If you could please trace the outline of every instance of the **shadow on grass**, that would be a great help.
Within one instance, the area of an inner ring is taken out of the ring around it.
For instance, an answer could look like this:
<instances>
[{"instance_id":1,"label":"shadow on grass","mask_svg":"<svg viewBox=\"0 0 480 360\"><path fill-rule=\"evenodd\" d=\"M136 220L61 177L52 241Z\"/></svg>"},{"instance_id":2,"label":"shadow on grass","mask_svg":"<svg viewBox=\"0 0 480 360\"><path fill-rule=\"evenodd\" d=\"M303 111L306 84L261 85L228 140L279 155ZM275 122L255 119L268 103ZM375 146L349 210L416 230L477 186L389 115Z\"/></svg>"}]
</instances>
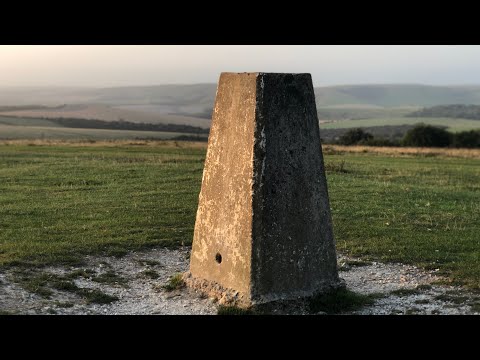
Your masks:
<instances>
[{"instance_id":1,"label":"shadow on grass","mask_svg":"<svg viewBox=\"0 0 480 360\"><path fill-rule=\"evenodd\" d=\"M339 289L303 300L281 301L254 306L246 309L233 306L219 306L217 313L219 315L271 315L276 314L280 315L299 314L340 314L349 311L354 311L362 308L366 306L373 305L376 299L383 296L379 294L373 294L365 295L356 293L347 289Z\"/></svg>"},{"instance_id":2,"label":"shadow on grass","mask_svg":"<svg viewBox=\"0 0 480 360\"><path fill-rule=\"evenodd\" d=\"M328 314L337 314L349 311L354 311L366 306L373 305L376 299L382 296L378 294L371 294L367 295L356 293L347 289L338 289L340 290L333 291L323 294L318 295L310 299L308 305L308 310L310 314L313 314L321 312Z\"/></svg>"}]
</instances>

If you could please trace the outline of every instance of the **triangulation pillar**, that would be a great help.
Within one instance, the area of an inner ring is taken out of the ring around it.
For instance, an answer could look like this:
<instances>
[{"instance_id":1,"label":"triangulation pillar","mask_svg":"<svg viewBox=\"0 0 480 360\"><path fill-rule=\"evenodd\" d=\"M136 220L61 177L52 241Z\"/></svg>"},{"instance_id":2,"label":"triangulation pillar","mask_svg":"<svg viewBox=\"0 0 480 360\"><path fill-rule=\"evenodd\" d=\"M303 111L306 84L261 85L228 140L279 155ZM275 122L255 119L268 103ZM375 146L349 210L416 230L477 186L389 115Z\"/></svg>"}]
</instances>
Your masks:
<instances>
[{"instance_id":1,"label":"triangulation pillar","mask_svg":"<svg viewBox=\"0 0 480 360\"><path fill-rule=\"evenodd\" d=\"M220 299L220 303L228 303L245 306L272 301L307 297L342 285L338 277L335 246L320 138L314 91L310 74L248 73L222 73L219 80L211 127L195 226L189 273L184 277L188 285Z\"/></svg>"}]
</instances>

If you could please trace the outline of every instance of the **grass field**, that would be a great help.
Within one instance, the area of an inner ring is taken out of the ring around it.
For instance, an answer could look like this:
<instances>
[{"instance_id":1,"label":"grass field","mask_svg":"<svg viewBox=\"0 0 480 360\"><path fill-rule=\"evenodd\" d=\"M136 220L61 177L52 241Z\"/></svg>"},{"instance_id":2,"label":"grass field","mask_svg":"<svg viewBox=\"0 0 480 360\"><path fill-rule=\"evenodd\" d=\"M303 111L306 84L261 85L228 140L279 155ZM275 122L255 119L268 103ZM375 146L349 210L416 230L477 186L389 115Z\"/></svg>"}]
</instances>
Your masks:
<instances>
[{"instance_id":1,"label":"grass field","mask_svg":"<svg viewBox=\"0 0 480 360\"><path fill-rule=\"evenodd\" d=\"M327 123L320 124L321 129L339 129L346 128L369 127L380 126L413 125L419 123L423 123L438 126L443 126L447 127L449 131L454 132L467 131L473 129L480 129L480 121L478 120L459 119L447 118L420 118L398 117L394 117L390 118L377 118L353 120L343 120Z\"/></svg>"},{"instance_id":2,"label":"grass field","mask_svg":"<svg viewBox=\"0 0 480 360\"><path fill-rule=\"evenodd\" d=\"M0 265L11 265L79 262L82 254L103 252L119 256L127 250L157 245L191 244L205 151L203 145L178 143L101 144L51 144L47 146L32 146L25 142L9 142L0 146ZM331 147L324 151L337 247L339 251L372 260L395 261L420 265L447 275L456 282L480 289L480 158L463 158L427 155L405 155L340 152Z\"/></svg>"},{"instance_id":3,"label":"grass field","mask_svg":"<svg viewBox=\"0 0 480 360\"><path fill-rule=\"evenodd\" d=\"M11 126L32 127L30 126L37 127L59 127L59 125L53 122L46 119L19 118L18 117L2 116L0 112L0 126ZM0 130L0 137L2 133Z\"/></svg>"},{"instance_id":4,"label":"grass field","mask_svg":"<svg viewBox=\"0 0 480 360\"><path fill-rule=\"evenodd\" d=\"M395 107L391 108L377 107L365 105L364 106L343 104L345 105L317 107L319 121L332 120L361 119L374 119L379 118L383 119L394 118L399 118L420 109L420 107Z\"/></svg>"},{"instance_id":5,"label":"grass field","mask_svg":"<svg viewBox=\"0 0 480 360\"><path fill-rule=\"evenodd\" d=\"M144 139L171 139L180 136L202 136L206 138L207 134L195 134L172 132L146 131L128 130L87 129L77 128L67 128L59 126L53 126L46 124L43 126L27 126L8 125L0 123L0 140L11 139L51 139L76 140L74 139L91 140ZM48 122L48 120L43 121Z\"/></svg>"},{"instance_id":6,"label":"grass field","mask_svg":"<svg viewBox=\"0 0 480 360\"><path fill-rule=\"evenodd\" d=\"M210 120L192 116L178 115L148 111L143 111L141 106L136 107L137 110L132 110L128 107L116 107L100 104L78 105L68 105L58 108L46 108L0 112L0 115L7 116L13 116L22 118L30 118L34 120L37 118L67 118L94 119L108 121L117 121L121 119L127 121L136 123L167 124L182 124L206 128L210 127Z\"/></svg>"}]
</instances>

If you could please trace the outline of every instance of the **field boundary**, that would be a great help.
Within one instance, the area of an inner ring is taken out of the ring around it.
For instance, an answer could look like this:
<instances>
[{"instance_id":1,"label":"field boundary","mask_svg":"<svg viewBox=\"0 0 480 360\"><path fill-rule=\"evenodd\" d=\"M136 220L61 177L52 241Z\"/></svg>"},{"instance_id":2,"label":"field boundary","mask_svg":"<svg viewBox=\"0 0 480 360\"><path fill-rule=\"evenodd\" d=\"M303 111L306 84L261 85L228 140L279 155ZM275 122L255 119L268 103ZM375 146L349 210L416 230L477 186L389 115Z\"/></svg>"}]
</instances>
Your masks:
<instances>
[{"instance_id":1,"label":"field boundary","mask_svg":"<svg viewBox=\"0 0 480 360\"><path fill-rule=\"evenodd\" d=\"M475 159L480 159L480 149L469 149L447 148L436 148L414 147L386 147L364 146L325 145L324 145L323 148L324 153L329 154L354 153L363 153L383 155L391 155L396 157L401 156L448 157Z\"/></svg>"},{"instance_id":2,"label":"field boundary","mask_svg":"<svg viewBox=\"0 0 480 360\"><path fill-rule=\"evenodd\" d=\"M476 159L480 159L480 149L437 148L413 147L386 147L364 146L357 145L353 146L335 145L325 144L322 146L324 154L359 153L364 153L382 155L402 156L445 157ZM35 146L71 146L80 147L129 146L174 147L206 149L208 143L196 141L168 140L76 140L34 139L16 140L0 140L0 146L18 145Z\"/></svg>"},{"instance_id":3,"label":"field boundary","mask_svg":"<svg viewBox=\"0 0 480 360\"><path fill-rule=\"evenodd\" d=\"M18 139L6 140L0 139L0 146L61 146L84 147L107 147L130 146L145 146L167 148L173 147L190 148L206 148L207 144L201 141L168 140L144 140L140 139L136 140L122 140L118 139L106 140L86 140L74 139L70 140L66 139L65 140L57 139Z\"/></svg>"}]
</instances>

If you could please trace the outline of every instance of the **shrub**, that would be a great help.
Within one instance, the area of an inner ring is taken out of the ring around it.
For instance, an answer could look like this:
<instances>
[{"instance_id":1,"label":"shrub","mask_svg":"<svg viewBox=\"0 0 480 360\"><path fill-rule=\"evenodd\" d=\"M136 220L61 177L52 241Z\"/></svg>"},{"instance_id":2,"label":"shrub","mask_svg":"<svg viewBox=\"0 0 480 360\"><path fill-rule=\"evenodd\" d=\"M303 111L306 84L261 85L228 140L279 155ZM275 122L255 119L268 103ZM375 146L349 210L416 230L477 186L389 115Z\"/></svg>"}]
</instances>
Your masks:
<instances>
[{"instance_id":1,"label":"shrub","mask_svg":"<svg viewBox=\"0 0 480 360\"><path fill-rule=\"evenodd\" d=\"M363 129L359 128L355 128L348 131L339 138L338 143L341 145L354 145L358 144L363 141L364 142L365 142L374 138L373 137L370 133L365 132Z\"/></svg>"},{"instance_id":2,"label":"shrub","mask_svg":"<svg viewBox=\"0 0 480 360\"><path fill-rule=\"evenodd\" d=\"M429 125L421 124L416 126L412 129L407 132L403 140L403 145L407 146L422 147L448 147L452 142L453 138L452 134L444 129Z\"/></svg>"},{"instance_id":3,"label":"shrub","mask_svg":"<svg viewBox=\"0 0 480 360\"><path fill-rule=\"evenodd\" d=\"M453 138L453 146L459 148L476 148L480 147L480 130L469 130L471 131L466 131L460 132L455 134Z\"/></svg>"}]
</instances>

